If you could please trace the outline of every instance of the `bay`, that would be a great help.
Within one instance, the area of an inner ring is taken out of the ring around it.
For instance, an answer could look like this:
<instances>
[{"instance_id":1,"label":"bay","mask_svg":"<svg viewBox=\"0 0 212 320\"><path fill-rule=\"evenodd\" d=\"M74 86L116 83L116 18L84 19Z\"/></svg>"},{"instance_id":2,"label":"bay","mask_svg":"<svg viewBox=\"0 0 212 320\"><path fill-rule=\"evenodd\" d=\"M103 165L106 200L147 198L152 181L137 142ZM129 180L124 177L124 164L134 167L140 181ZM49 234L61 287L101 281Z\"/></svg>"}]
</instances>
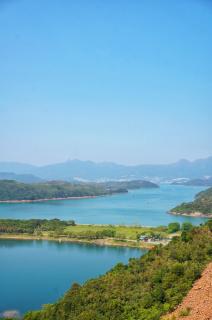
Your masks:
<instances>
[{"instance_id":1,"label":"bay","mask_svg":"<svg viewBox=\"0 0 212 320\"><path fill-rule=\"evenodd\" d=\"M171 222L176 221L180 222L189 221L197 225L205 220L202 218L196 218L180 216L174 216L166 213L172 208L181 203L193 200L195 194L206 188L202 187L185 186L167 185L162 185L157 189L148 189L132 190L125 194L118 194L111 196L100 197L89 199L66 200L28 203L8 204L0 203L0 218L25 219L37 218L48 219L58 218L62 220L75 220L76 223L89 224L138 224L150 226L166 225Z\"/></svg>"}]
</instances>

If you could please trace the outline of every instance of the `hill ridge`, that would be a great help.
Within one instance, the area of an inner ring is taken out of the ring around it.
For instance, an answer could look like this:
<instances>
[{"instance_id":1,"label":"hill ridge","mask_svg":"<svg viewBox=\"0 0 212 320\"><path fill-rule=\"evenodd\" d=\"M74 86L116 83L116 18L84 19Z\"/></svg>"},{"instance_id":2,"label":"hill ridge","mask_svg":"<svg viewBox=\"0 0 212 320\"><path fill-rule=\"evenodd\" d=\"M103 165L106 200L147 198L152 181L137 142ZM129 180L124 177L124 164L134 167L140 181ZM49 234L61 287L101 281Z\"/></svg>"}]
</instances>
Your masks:
<instances>
[{"instance_id":1,"label":"hill ridge","mask_svg":"<svg viewBox=\"0 0 212 320\"><path fill-rule=\"evenodd\" d=\"M72 180L77 177L90 180L106 179L144 179L155 178L153 179L161 178L170 179L186 177L194 179L212 175L212 157L208 157L208 158L191 161L185 160L179 160L178 162L167 164L152 164L130 165L117 164L112 162L103 162L97 163L92 161L70 160L60 163L38 166L14 162L0 162L0 172L12 172L18 174L26 173L35 175L43 179L51 180L52 179Z\"/></svg>"}]
</instances>

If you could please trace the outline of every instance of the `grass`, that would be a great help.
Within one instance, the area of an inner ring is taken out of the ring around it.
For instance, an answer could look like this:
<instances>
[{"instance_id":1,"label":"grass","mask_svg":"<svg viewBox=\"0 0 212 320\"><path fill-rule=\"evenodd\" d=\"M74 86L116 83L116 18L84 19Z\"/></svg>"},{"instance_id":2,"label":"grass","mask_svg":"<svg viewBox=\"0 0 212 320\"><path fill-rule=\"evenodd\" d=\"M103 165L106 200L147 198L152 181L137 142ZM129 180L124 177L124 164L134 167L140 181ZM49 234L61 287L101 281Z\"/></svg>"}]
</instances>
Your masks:
<instances>
[{"instance_id":1,"label":"grass","mask_svg":"<svg viewBox=\"0 0 212 320\"><path fill-rule=\"evenodd\" d=\"M104 230L114 230L116 233L116 238L132 240L137 240L137 236L143 234L149 234L153 233L155 234L159 234L163 237L167 237L168 233L167 232L167 228L162 226L160 227L149 227L135 226L113 225L78 225L74 226L69 226L64 229L65 234L71 233L77 235L75 236L86 234L89 232L100 232Z\"/></svg>"},{"instance_id":2,"label":"grass","mask_svg":"<svg viewBox=\"0 0 212 320\"><path fill-rule=\"evenodd\" d=\"M65 221L53 220L46 221L46 220L41 221L33 220L26 221L18 220L1 220L0 227L1 227L0 234L0 238L36 239L40 239L79 242L83 242L102 245L112 245L145 248L152 248L158 244L167 244L170 238L179 234L180 236L180 232L170 234L169 228L164 226L154 227L146 227L138 225L99 225L95 224L73 225L73 223L65 223ZM146 235L151 241L140 241L140 235Z\"/></svg>"}]
</instances>

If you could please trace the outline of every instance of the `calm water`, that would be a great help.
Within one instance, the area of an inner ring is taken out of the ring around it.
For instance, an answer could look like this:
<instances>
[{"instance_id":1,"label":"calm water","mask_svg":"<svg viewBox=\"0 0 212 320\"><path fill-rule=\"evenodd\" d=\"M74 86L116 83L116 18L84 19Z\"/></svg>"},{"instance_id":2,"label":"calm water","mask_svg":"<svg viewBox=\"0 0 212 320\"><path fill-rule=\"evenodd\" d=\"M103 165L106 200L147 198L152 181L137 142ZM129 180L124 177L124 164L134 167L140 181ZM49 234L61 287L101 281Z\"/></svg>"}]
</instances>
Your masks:
<instances>
[{"instance_id":1,"label":"calm water","mask_svg":"<svg viewBox=\"0 0 212 320\"><path fill-rule=\"evenodd\" d=\"M130 257L137 257L145 252L137 249L104 247L77 244L39 241L0 240L0 313L6 310L16 309L22 312L39 308L42 304L53 302L65 292L73 282L81 283L90 278L102 274L119 261L126 263ZM92 199L57 201L51 201L42 203L16 204L0 204L0 218L19 218L23 219L36 218L48 218L73 219L78 223L138 224L147 225L165 225L173 221L190 221L195 224L201 223L205 219L188 217L178 217L167 214L168 210L179 203L192 200L195 194L204 189L199 187L191 187L163 185L158 189L151 189L130 191L130 193Z\"/></svg>"},{"instance_id":2,"label":"calm water","mask_svg":"<svg viewBox=\"0 0 212 320\"><path fill-rule=\"evenodd\" d=\"M196 193L204 189L201 187L192 187L163 185L158 189L143 189L131 191L127 194L119 194L111 196L88 199L57 201L51 201L40 203L8 204L0 204L0 218L19 218L23 219L36 218L45 218L49 219L56 218L68 220L72 219L79 223L114 224L139 224L151 226L161 225L165 225L173 221L190 221L196 224L201 223L204 219L185 217L178 217L167 214L167 211L183 201L191 201Z\"/></svg>"},{"instance_id":3,"label":"calm water","mask_svg":"<svg viewBox=\"0 0 212 320\"><path fill-rule=\"evenodd\" d=\"M130 257L139 257L146 251L133 248L101 247L92 245L88 245L68 243L61 243L53 241L32 241L10 240L0 240L0 299L0 313L6 310L19 310L21 313L30 310L40 308L42 304L54 302L68 289L73 282L83 283L87 279L98 276L108 270L118 262L126 263Z\"/></svg>"}]
</instances>

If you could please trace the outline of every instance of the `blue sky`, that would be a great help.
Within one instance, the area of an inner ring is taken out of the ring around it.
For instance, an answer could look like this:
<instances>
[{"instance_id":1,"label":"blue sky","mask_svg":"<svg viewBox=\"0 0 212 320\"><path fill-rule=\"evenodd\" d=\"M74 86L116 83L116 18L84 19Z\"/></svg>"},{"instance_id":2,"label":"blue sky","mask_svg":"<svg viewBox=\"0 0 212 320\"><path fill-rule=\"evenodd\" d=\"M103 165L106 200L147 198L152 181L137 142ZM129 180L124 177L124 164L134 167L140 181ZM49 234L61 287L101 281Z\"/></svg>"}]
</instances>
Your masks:
<instances>
[{"instance_id":1,"label":"blue sky","mask_svg":"<svg viewBox=\"0 0 212 320\"><path fill-rule=\"evenodd\" d=\"M212 2L205 0L119 0L96 1L78 0L0 0L0 161L18 161L39 164L53 163L75 158L98 161L112 161L127 164L150 163L168 163L182 158L195 159L212 155L212 120Z\"/></svg>"}]
</instances>

